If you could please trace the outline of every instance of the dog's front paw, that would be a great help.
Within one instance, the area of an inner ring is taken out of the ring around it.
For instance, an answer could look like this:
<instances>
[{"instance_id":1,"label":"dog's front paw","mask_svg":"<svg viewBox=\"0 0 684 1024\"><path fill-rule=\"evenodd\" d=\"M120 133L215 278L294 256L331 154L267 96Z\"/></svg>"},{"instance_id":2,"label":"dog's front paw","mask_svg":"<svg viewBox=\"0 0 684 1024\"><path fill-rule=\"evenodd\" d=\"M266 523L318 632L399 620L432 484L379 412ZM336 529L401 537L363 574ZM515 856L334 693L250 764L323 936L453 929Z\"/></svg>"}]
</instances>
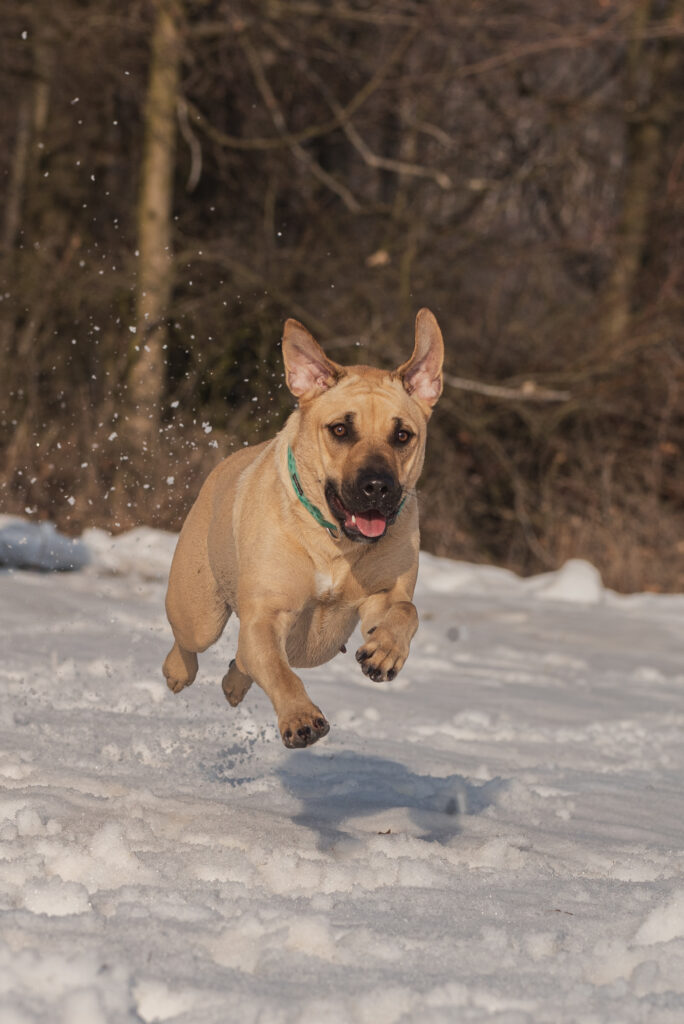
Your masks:
<instances>
[{"instance_id":1,"label":"dog's front paw","mask_svg":"<svg viewBox=\"0 0 684 1024\"><path fill-rule=\"evenodd\" d=\"M369 631L368 640L356 651L356 659L359 663L365 675L374 681L391 681L401 669L408 655L408 645L400 646L390 630L379 627Z\"/></svg>"},{"instance_id":2,"label":"dog's front paw","mask_svg":"<svg viewBox=\"0 0 684 1024\"><path fill-rule=\"evenodd\" d=\"M284 745L289 748L301 748L312 744L329 732L330 726L320 710L311 704L311 708L284 715L279 719L279 727Z\"/></svg>"}]
</instances>

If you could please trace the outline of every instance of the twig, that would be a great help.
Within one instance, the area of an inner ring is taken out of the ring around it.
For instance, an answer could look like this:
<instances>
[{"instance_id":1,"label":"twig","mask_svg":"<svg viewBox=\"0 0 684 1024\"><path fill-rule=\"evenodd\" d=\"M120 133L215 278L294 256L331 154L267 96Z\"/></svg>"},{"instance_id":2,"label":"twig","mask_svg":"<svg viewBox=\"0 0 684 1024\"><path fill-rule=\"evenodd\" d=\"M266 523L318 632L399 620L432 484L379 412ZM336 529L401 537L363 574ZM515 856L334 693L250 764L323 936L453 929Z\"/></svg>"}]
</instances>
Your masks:
<instances>
[{"instance_id":1,"label":"twig","mask_svg":"<svg viewBox=\"0 0 684 1024\"><path fill-rule=\"evenodd\" d=\"M190 125L188 117L188 104L184 98L179 97L177 103L177 113L180 131L190 151L191 164L186 185L186 191L193 192L199 181L202 169L202 152L200 144Z\"/></svg>"},{"instance_id":2,"label":"twig","mask_svg":"<svg viewBox=\"0 0 684 1024\"><path fill-rule=\"evenodd\" d=\"M525 381L519 388L513 388L500 385L495 385L451 375L444 375L444 382L456 389L468 391L505 400L546 402L569 401L572 396L569 391L560 391L538 386L533 380Z\"/></svg>"}]
</instances>

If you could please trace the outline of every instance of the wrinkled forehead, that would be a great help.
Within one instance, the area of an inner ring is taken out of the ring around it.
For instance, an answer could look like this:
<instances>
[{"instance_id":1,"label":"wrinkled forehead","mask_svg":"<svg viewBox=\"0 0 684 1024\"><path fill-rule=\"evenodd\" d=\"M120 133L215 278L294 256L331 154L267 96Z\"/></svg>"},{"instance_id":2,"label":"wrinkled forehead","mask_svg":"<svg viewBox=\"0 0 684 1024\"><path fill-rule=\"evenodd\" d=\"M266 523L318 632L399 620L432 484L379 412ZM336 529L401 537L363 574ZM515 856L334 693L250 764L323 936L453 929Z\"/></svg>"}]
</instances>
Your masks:
<instances>
[{"instance_id":1,"label":"wrinkled forehead","mask_svg":"<svg viewBox=\"0 0 684 1024\"><path fill-rule=\"evenodd\" d=\"M420 409L407 393L399 379L392 374L371 368L364 368L364 373L356 373L352 367L337 384L318 398L315 403L317 414L329 423L338 418L342 420L351 415L358 429L365 433L385 433L388 426L399 420L417 431L425 421Z\"/></svg>"}]
</instances>

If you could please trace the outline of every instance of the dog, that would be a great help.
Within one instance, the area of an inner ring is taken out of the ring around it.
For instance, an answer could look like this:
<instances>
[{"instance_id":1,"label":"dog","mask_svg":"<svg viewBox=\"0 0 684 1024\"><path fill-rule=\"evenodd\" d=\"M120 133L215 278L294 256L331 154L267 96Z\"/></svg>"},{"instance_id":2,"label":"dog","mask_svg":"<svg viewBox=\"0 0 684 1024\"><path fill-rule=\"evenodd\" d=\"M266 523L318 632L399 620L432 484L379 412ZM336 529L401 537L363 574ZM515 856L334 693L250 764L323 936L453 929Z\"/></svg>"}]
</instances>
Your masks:
<instances>
[{"instance_id":1,"label":"dog","mask_svg":"<svg viewBox=\"0 0 684 1024\"><path fill-rule=\"evenodd\" d=\"M273 703L285 747L308 747L329 732L329 724L292 668L325 664L342 649L360 619L363 642L355 656L365 674L374 681L391 680L403 667L419 619L412 600L418 570L419 534L416 485L423 466L427 423L442 390L443 339L436 317L425 307L416 316L414 354L393 372L361 365L343 366L331 360L301 323L287 319L281 345L288 387L299 404L275 438L233 453L210 472L181 530L170 571L166 608L175 641L162 667L169 687L176 694L195 680L199 654L218 640L232 611L240 620L237 652L221 684L231 706L237 706L255 680Z\"/></svg>"}]
</instances>

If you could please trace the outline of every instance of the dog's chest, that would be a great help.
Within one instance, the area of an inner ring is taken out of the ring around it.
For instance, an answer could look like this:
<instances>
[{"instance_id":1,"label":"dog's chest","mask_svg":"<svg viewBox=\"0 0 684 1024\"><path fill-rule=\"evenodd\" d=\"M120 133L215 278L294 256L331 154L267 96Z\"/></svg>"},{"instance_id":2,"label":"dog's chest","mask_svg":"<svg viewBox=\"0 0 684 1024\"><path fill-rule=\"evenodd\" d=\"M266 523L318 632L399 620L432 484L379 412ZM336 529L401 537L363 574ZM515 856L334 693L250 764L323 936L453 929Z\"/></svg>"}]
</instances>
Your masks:
<instances>
[{"instance_id":1,"label":"dog's chest","mask_svg":"<svg viewBox=\"0 0 684 1024\"><path fill-rule=\"evenodd\" d=\"M316 604L327 606L358 606L359 601L375 590L373 583L377 583L384 589L384 574L370 571L372 567L359 559L353 561L346 557L339 557L318 566L315 570L313 584L313 598Z\"/></svg>"},{"instance_id":2,"label":"dog's chest","mask_svg":"<svg viewBox=\"0 0 684 1024\"><path fill-rule=\"evenodd\" d=\"M315 599L318 603L327 604L345 603L353 597L352 593L354 580L349 561L343 558L338 558L317 567L314 574L314 591Z\"/></svg>"},{"instance_id":3,"label":"dog's chest","mask_svg":"<svg viewBox=\"0 0 684 1024\"><path fill-rule=\"evenodd\" d=\"M323 603L332 603L338 601L343 593L346 574L334 571L334 567L331 566L326 569L316 571L314 579L316 599Z\"/></svg>"}]
</instances>

